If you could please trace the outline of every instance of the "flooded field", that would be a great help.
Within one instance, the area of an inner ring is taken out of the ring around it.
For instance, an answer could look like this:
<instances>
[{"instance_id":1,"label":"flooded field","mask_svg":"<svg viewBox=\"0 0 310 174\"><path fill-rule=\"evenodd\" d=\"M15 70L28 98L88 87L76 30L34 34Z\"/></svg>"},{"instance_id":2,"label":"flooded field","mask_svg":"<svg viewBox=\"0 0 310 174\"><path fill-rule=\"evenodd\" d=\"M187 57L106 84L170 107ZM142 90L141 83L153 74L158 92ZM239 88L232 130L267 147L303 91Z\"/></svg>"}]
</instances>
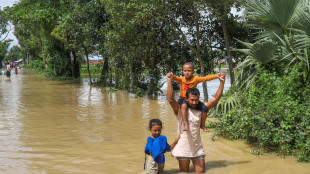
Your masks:
<instances>
[{"instance_id":1,"label":"flooded field","mask_svg":"<svg viewBox=\"0 0 310 174\"><path fill-rule=\"evenodd\" d=\"M102 88L90 87L86 80L79 83L50 81L41 76L23 69L19 75L13 74L9 82L4 75L0 77L0 174L66 174L139 173L143 172L144 156L144 148L147 138L150 134L147 128L148 121L153 118L162 119L164 128L162 134L167 136L169 144L176 137L177 127L173 112L164 96L157 99L139 98L132 98L126 93L121 91L112 93L107 92ZM310 173L310 163L297 163L295 158L291 157L282 158L275 155L254 156L251 152L251 147L241 141L232 141L221 138L215 141L211 141L212 131L208 133L202 133L202 137L204 148L207 154L206 159L207 174L287 174L294 173L303 174ZM167 173L178 173L178 161L167 152L165 169ZM209 89L211 95L216 90ZM216 89L218 84L214 83Z\"/></svg>"}]
</instances>

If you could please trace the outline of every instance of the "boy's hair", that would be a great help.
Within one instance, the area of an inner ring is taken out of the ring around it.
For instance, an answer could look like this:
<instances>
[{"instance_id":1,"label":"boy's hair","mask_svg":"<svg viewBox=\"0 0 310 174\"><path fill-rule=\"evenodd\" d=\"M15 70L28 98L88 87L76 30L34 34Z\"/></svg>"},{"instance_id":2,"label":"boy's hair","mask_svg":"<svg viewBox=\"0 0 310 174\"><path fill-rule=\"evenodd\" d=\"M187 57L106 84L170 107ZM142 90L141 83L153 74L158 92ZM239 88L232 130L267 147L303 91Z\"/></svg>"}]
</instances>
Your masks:
<instances>
[{"instance_id":1,"label":"boy's hair","mask_svg":"<svg viewBox=\"0 0 310 174\"><path fill-rule=\"evenodd\" d=\"M189 88L186 92L186 98L190 97L189 96L189 94L196 95L200 96L200 93L198 89L196 88Z\"/></svg>"},{"instance_id":2,"label":"boy's hair","mask_svg":"<svg viewBox=\"0 0 310 174\"><path fill-rule=\"evenodd\" d=\"M162 127L162 123L161 120L157 119L152 119L151 121L150 119L149 126L150 131L152 127L156 125L158 125Z\"/></svg>"},{"instance_id":3,"label":"boy's hair","mask_svg":"<svg viewBox=\"0 0 310 174\"><path fill-rule=\"evenodd\" d=\"M189 66L187 65L192 66L193 71L194 69L194 65L192 63L188 62L184 64L183 67L185 66Z\"/></svg>"}]
</instances>

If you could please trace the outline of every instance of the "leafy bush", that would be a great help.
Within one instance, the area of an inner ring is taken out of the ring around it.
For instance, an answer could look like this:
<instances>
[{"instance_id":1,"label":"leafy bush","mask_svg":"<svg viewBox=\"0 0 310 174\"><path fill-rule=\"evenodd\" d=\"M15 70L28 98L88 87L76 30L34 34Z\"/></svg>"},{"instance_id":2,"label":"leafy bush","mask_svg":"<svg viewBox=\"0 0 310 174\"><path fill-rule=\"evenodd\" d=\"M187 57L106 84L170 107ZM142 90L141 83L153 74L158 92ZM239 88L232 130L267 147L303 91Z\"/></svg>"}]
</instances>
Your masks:
<instances>
[{"instance_id":1,"label":"leafy bush","mask_svg":"<svg viewBox=\"0 0 310 174\"><path fill-rule=\"evenodd\" d=\"M89 65L90 73L93 74L101 74L102 69L102 65L98 64L96 65ZM81 67L81 71L79 72L84 73L88 73L87 69L87 65L82 65Z\"/></svg>"},{"instance_id":2,"label":"leafy bush","mask_svg":"<svg viewBox=\"0 0 310 174\"><path fill-rule=\"evenodd\" d=\"M36 59L38 60L35 60L31 62L30 63L30 64L23 66L26 68L32 69L42 73L45 71L44 63L43 60Z\"/></svg>"},{"instance_id":3,"label":"leafy bush","mask_svg":"<svg viewBox=\"0 0 310 174\"><path fill-rule=\"evenodd\" d=\"M56 52L54 54L50 56L51 57L47 60L48 68L48 74L45 74L49 77L62 77L60 76L67 77L71 77L72 72L71 71L70 63L70 59L65 59L66 55L64 53Z\"/></svg>"},{"instance_id":4,"label":"leafy bush","mask_svg":"<svg viewBox=\"0 0 310 174\"><path fill-rule=\"evenodd\" d=\"M223 114L219 121L218 126L216 130L218 134L232 138L241 138L246 140L247 142L255 144L260 148L262 148L268 151L275 151L282 155L292 154L296 155L299 161L310 161L310 109L309 105L310 101L309 93L310 95L309 84L304 84L302 65L299 64L294 67L290 73L288 73L282 77L278 77L275 73L271 73L261 70L260 76L249 90L239 95L240 104L228 112Z\"/></svg>"}]
</instances>

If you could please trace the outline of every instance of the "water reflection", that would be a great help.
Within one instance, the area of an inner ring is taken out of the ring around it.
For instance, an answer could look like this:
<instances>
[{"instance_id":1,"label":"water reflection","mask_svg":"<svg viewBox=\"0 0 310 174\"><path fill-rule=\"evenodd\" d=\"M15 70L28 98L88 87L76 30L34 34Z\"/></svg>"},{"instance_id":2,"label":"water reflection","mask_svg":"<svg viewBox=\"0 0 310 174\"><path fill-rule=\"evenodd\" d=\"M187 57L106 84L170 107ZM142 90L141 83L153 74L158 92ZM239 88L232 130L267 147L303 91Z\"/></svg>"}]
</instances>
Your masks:
<instances>
[{"instance_id":1,"label":"water reflection","mask_svg":"<svg viewBox=\"0 0 310 174\"><path fill-rule=\"evenodd\" d=\"M0 82L1 86L0 91L0 171L8 166L13 167L18 167L16 166L25 167L26 163L19 158L27 158L23 152L32 150L30 148L25 146L22 140L22 133L23 127L22 123L23 117L22 113L24 109L24 107L20 99L23 86L23 80L22 75L18 75L12 74L11 80L7 80L6 76L0 76Z\"/></svg>"}]
</instances>

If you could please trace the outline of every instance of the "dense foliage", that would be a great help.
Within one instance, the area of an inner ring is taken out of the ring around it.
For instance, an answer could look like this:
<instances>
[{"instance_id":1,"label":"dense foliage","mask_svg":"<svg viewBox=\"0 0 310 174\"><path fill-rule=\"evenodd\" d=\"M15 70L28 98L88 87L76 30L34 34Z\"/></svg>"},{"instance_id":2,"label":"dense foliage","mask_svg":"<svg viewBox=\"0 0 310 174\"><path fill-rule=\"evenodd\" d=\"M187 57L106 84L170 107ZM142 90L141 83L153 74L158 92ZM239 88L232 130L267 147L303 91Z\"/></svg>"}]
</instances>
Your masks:
<instances>
[{"instance_id":1,"label":"dense foliage","mask_svg":"<svg viewBox=\"0 0 310 174\"><path fill-rule=\"evenodd\" d=\"M105 48L107 67L103 69L102 83L107 83L111 82L114 86L133 92L144 90L149 94L156 93L160 79L166 72L173 71L175 74L182 75L179 69L184 63L189 61L195 63L198 74L202 76L208 74L213 73L214 63L214 59L221 55L224 51L226 47L220 21L219 15L214 13L214 7L204 1L155 1L151 0L147 1L142 0L138 1L121 1L101 0L106 6L110 18L109 21L110 26L107 33ZM224 6L223 4L222 8L226 9L225 18L221 18L228 26L226 31L231 37L226 40L236 46L236 42L233 38L245 39L248 35L244 24L238 17L231 14L230 10L232 6ZM204 84L204 89L205 99L207 99L208 93ZM231 5L238 1L228 1Z\"/></svg>"},{"instance_id":2,"label":"dense foliage","mask_svg":"<svg viewBox=\"0 0 310 174\"><path fill-rule=\"evenodd\" d=\"M23 58L23 53L20 47L15 45L9 49L4 59L2 60L6 61L10 60L11 61L16 61L22 58Z\"/></svg>"},{"instance_id":3,"label":"dense foliage","mask_svg":"<svg viewBox=\"0 0 310 174\"><path fill-rule=\"evenodd\" d=\"M260 148L266 149L268 151L275 151L282 155L291 154L296 154L301 161L310 161L310 135L309 137L310 129L310 96L310 85L304 85L302 77L302 66L296 65L291 72L279 78L276 74L261 70L260 77L256 80L251 88L246 92L239 94L240 105L239 105L222 116L219 123L218 132L222 135L232 138L241 138L255 144Z\"/></svg>"},{"instance_id":4,"label":"dense foliage","mask_svg":"<svg viewBox=\"0 0 310 174\"><path fill-rule=\"evenodd\" d=\"M48 70L46 71L49 76L65 76L69 77L72 76L70 55L70 51L66 49L63 42L52 35L54 28L58 25L59 19L66 14L66 10L67 4L62 1L43 1L23 0L7 10L11 20L15 27L15 31L14 33L19 42L24 54L23 59L28 63L35 60L40 60L40 62L43 62L43 66Z\"/></svg>"},{"instance_id":5,"label":"dense foliage","mask_svg":"<svg viewBox=\"0 0 310 174\"><path fill-rule=\"evenodd\" d=\"M11 42L6 40L2 42L0 42L0 60L1 62L6 60L5 59L5 58L7 54L10 43ZM2 64L0 64L0 68L2 68Z\"/></svg>"},{"instance_id":6,"label":"dense foliage","mask_svg":"<svg viewBox=\"0 0 310 174\"><path fill-rule=\"evenodd\" d=\"M216 112L221 114L216 130L218 134L231 138L240 138L254 144L258 147L267 151L277 152L281 155L291 154L296 155L299 161L310 161L310 109L309 105L310 101L310 72L309 65L310 61L309 56L309 32L310 20L309 7L306 1L298 0L268 0L263 2L257 1L251 1L248 7L248 16L250 25L260 32L256 35L257 40L253 43L242 42L248 49L238 49L248 57L236 68L236 83L219 103Z\"/></svg>"},{"instance_id":7,"label":"dense foliage","mask_svg":"<svg viewBox=\"0 0 310 174\"><path fill-rule=\"evenodd\" d=\"M7 37L10 31L8 24L9 21L7 13L4 12L6 11L1 10L1 6L0 9L0 62L4 61L6 54L7 56L7 51L11 40L5 40ZM0 64L0 68L2 68L2 64Z\"/></svg>"},{"instance_id":8,"label":"dense foliage","mask_svg":"<svg viewBox=\"0 0 310 174\"><path fill-rule=\"evenodd\" d=\"M237 38L241 40L248 40L248 31L244 21L230 12L232 8L242 6L242 0L223 0L219 3L215 1L206 2L201 0L179 1L134 0L130 1L108 0L52 0L21 0L0 14L1 17L6 17L4 23L10 20L15 26L15 35L18 39L25 63L42 62L48 76L61 76L78 78L80 73L80 64L85 61L88 66L88 60L91 55L97 55L103 58L104 62L101 73L100 84L126 90L130 92L150 95L158 92L161 79L163 75L170 71L181 76L180 67L186 62L193 62L196 66L197 73L202 76L213 73L214 59L218 57L224 57L229 44L235 46L239 44L232 38ZM91 74L88 67L88 75L91 81ZM204 87L204 94L208 97L206 89ZM12 55L7 57L12 60ZM239 55L235 52L233 56Z\"/></svg>"}]
</instances>

